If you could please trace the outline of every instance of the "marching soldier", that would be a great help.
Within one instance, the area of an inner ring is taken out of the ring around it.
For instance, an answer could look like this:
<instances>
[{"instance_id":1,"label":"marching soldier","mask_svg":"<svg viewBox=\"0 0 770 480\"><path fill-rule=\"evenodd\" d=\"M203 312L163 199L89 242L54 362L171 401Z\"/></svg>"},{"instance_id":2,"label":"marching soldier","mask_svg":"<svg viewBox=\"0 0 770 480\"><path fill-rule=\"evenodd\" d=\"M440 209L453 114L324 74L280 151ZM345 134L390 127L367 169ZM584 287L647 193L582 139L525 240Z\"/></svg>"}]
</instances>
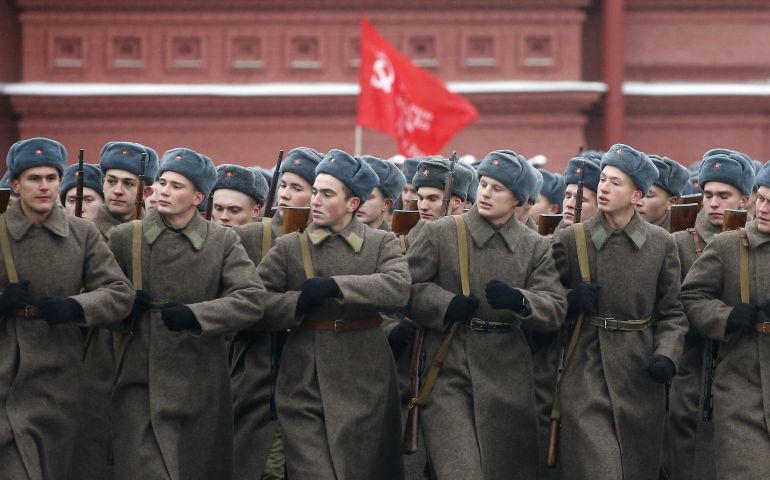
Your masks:
<instances>
[{"instance_id":1,"label":"marching soldier","mask_svg":"<svg viewBox=\"0 0 770 480\"><path fill-rule=\"evenodd\" d=\"M464 210L468 210L475 204L479 181L476 169L471 166L471 165L464 162L458 161L456 164L456 168L464 168L468 173L471 177L471 182L469 185L467 196L464 202Z\"/></svg>"},{"instance_id":2,"label":"marching soldier","mask_svg":"<svg viewBox=\"0 0 770 480\"><path fill-rule=\"evenodd\" d=\"M409 305L409 316L426 328L425 347L429 366L443 363L443 368L430 367L417 401L422 407L422 427L428 452L437 478L485 479L520 478L535 478L538 454L537 429L530 350L522 330L522 326L541 331L555 331L562 322L566 307L563 289L559 283L548 241L519 222L515 216L515 208L534 196L536 178L526 161L511 151L493 151L480 164L477 203L469 212L427 223L408 252L413 284ZM443 338L448 344L448 350L438 348Z\"/></svg>"},{"instance_id":3,"label":"marching soldier","mask_svg":"<svg viewBox=\"0 0 770 480\"><path fill-rule=\"evenodd\" d=\"M701 405L704 339L692 330L685 338L684 350L677 375L671 386L668 431L668 453L664 467L674 480L694 478L713 478L714 469L712 448L713 422L702 422ZM724 149L714 149L706 152L700 165L698 182L704 193L703 207L697 217L694 229L674 233L681 265L681 280L685 279L696 259L713 238L723 230L724 210L744 208L754 185L754 170L748 158L740 152Z\"/></svg>"},{"instance_id":4,"label":"marching soldier","mask_svg":"<svg viewBox=\"0 0 770 480\"><path fill-rule=\"evenodd\" d=\"M528 228L534 231L538 231L538 226L537 224L530 214L531 208L536 202L543 184L543 176L539 169L533 168L527 161L527 165L530 169L530 175L534 175L536 182L534 190L532 192L532 196L521 205L516 208L515 214L518 220ZM523 156L522 160L526 161Z\"/></svg>"},{"instance_id":5,"label":"marching soldier","mask_svg":"<svg viewBox=\"0 0 770 480\"><path fill-rule=\"evenodd\" d=\"M770 352L767 333L770 322L770 193L770 169L766 166L755 179L758 186L755 221L749 222L745 228L715 236L692 266L682 286L682 299L692 326L698 334L722 342L713 387L714 405L714 461L717 479L766 478L770 475L770 434L766 421L770 407L770 392L768 388L768 356ZM710 178L714 165L708 157L701 168L701 179ZM709 192L711 183L705 183L703 192Z\"/></svg>"},{"instance_id":6,"label":"marching soldier","mask_svg":"<svg viewBox=\"0 0 770 480\"><path fill-rule=\"evenodd\" d=\"M103 189L102 185L103 181L103 175L98 166L87 164L83 164L84 177L82 199L82 218L92 220L96 217L98 210L104 203ZM76 189L78 165L74 164L66 169L62 178L60 192L60 200L68 215L74 216L75 214L77 200Z\"/></svg>"},{"instance_id":7,"label":"marching soldier","mask_svg":"<svg viewBox=\"0 0 770 480\"><path fill-rule=\"evenodd\" d=\"M268 186L263 176L247 168L236 165L226 164L217 167L217 182L213 191L213 198L212 221L220 226L230 227L244 225L258 220L267 197Z\"/></svg>"},{"instance_id":8,"label":"marching soldier","mask_svg":"<svg viewBox=\"0 0 770 480\"><path fill-rule=\"evenodd\" d=\"M367 200L357 210L356 215L360 221L372 228L390 231L388 216L406 185L406 179L403 174L392 162L383 160L372 156L362 156L361 158L374 170L378 177L379 182Z\"/></svg>"},{"instance_id":9,"label":"marching soldier","mask_svg":"<svg viewBox=\"0 0 770 480\"><path fill-rule=\"evenodd\" d=\"M74 452L71 477L81 480L92 479L108 479L112 477L112 467L110 463L110 405L115 373L114 345L113 332L103 328L93 328L86 332L83 358L85 373L85 388L87 392L83 416L79 421L79 430ZM133 142L109 142L101 149L99 168L102 178L105 201L97 210L93 220L106 243L114 227L132 219L135 215L137 191L144 162L145 185L151 185L157 171L157 155L153 149ZM84 180L89 181L88 172ZM143 161L142 154L147 154Z\"/></svg>"},{"instance_id":10,"label":"marching soldier","mask_svg":"<svg viewBox=\"0 0 770 480\"><path fill-rule=\"evenodd\" d=\"M231 382L233 390L235 431L235 479L283 479L285 466L282 436L275 405L275 387L285 336L286 326L279 326L272 331L265 325L259 324L251 328L240 331L231 345ZM283 207L309 207L316 166L323 157L319 152L307 147L299 147L290 151L282 163L278 174L282 175L277 195L279 199L278 209L272 218L263 217L261 221L248 224L235 228L250 258L257 266L282 233Z\"/></svg>"},{"instance_id":11,"label":"marching soldier","mask_svg":"<svg viewBox=\"0 0 770 480\"><path fill-rule=\"evenodd\" d=\"M286 464L289 478L390 479L402 478L400 409L393 358L380 328L381 320L378 312L392 313L404 307L408 299L410 280L407 262L393 233L372 229L356 219L354 212L378 184L378 177L365 162L339 150L331 150L317 166L311 204L312 222L305 232L295 232L278 238L275 245L257 268L268 290L265 323L292 327L280 367L276 395L278 415L284 432Z\"/></svg>"},{"instance_id":12,"label":"marching soldier","mask_svg":"<svg viewBox=\"0 0 770 480\"><path fill-rule=\"evenodd\" d=\"M554 255L564 285L571 289L567 296L569 307L567 321L574 323L575 344L568 351L560 386L562 435L559 447L562 476L572 479L621 478L628 480L657 478L659 468L665 416L665 385L675 373L687 324L679 298L679 262L674 240L665 230L644 221L635 209L636 204L658 177L658 171L646 155L626 145L616 144L602 158L598 194L598 213L585 222L555 232Z\"/></svg>"},{"instance_id":13,"label":"marching soldier","mask_svg":"<svg viewBox=\"0 0 770 480\"><path fill-rule=\"evenodd\" d=\"M557 214L561 213L566 187L563 177L561 175L544 170L540 170L543 180L543 184L536 201L529 211L536 224L541 214Z\"/></svg>"},{"instance_id":14,"label":"marching soldier","mask_svg":"<svg viewBox=\"0 0 770 480\"><path fill-rule=\"evenodd\" d=\"M658 171L658 178L644 197L637 203L637 209L639 213L645 220L666 230L670 231L670 214L671 208L682 194L685 186L689 179L689 173L685 168L675 161L667 157L661 157L654 155L649 156Z\"/></svg>"},{"instance_id":15,"label":"marching soldier","mask_svg":"<svg viewBox=\"0 0 770 480\"><path fill-rule=\"evenodd\" d=\"M159 170L157 210L145 218L114 228L109 243L121 268L134 279L134 286L140 291L131 313L131 335L124 337L116 352L118 366L113 398L113 447L116 479L153 478L188 479L228 479L233 477L233 435L232 400L224 334L238 330L261 319L264 289L235 232L206 221L197 214L197 206L207 198L216 181L216 173L211 160L189 149L177 148L164 153Z\"/></svg>"},{"instance_id":16,"label":"marching soldier","mask_svg":"<svg viewBox=\"0 0 770 480\"><path fill-rule=\"evenodd\" d=\"M109 142L103 146L100 155L100 162L99 166L104 175L103 189L106 203L99 210L95 220L96 225L106 240L109 238L112 229L116 226L133 219L136 211L135 201L139 184L142 162L142 155L145 154L147 159L144 166L144 190L143 195L152 195L151 187L157 175L158 161L157 153L151 148L133 142Z\"/></svg>"},{"instance_id":17,"label":"marching soldier","mask_svg":"<svg viewBox=\"0 0 770 480\"><path fill-rule=\"evenodd\" d=\"M11 479L64 479L68 475L77 428L76 424L85 396L82 386L82 339L80 327L106 325L120 320L129 313L134 296L129 282L116 265L115 260L92 222L68 216L58 204L60 181L67 159L66 149L58 142L43 137L19 141L11 147L6 160L14 190L20 198L0 219L0 242L3 260L0 301L0 451L0 477Z\"/></svg>"},{"instance_id":18,"label":"marching soldier","mask_svg":"<svg viewBox=\"0 0 770 480\"><path fill-rule=\"evenodd\" d=\"M401 198L402 203L408 201L418 201L419 199L416 189L413 185L412 181L417 171L418 164L426 158L424 157L405 158L403 165L402 170L407 182L402 191Z\"/></svg>"}]
</instances>

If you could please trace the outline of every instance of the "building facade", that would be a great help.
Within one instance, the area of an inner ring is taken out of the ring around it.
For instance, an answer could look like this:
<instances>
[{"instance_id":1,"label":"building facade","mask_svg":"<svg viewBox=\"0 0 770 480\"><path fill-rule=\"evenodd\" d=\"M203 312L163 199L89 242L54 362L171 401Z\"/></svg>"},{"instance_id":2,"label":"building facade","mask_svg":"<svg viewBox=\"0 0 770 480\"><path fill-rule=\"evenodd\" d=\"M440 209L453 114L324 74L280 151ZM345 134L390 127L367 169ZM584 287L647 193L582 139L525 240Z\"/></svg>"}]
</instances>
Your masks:
<instances>
[{"instance_id":1,"label":"building facade","mask_svg":"<svg viewBox=\"0 0 770 480\"><path fill-rule=\"evenodd\" d=\"M713 146L736 148L761 161L770 157L770 54L770 0L392 0L386 3L369 0L140 0L125 3L105 0L5 0L0 7L0 33L4 52L0 59L0 147L4 150L19 137L47 136L61 140L73 152L85 147L87 161L96 162L100 146L110 140L134 140L161 150L184 145L209 155L218 163L272 166L278 150L304 145L322 150L354 148L360 18L365 14L388 42L472 101L480 113L478 120L455 136L443 151L481 156L493 149L510 148L529 157L541 153L550 158L546 168L559 171L580 147L598 148L622 141L648 152L667 155L687 165ZM362 152L385 157L397 154L395 140L364 129Z\"/></svg>"}]
</instances>

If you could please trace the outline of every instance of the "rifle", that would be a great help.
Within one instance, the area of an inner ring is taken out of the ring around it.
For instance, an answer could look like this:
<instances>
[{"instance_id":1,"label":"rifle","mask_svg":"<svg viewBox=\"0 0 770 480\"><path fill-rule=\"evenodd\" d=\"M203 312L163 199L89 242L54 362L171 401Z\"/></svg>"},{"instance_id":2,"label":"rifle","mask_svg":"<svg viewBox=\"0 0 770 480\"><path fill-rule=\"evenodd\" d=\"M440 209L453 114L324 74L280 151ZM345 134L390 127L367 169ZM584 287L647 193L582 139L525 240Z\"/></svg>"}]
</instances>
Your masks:
<instances>
[{"instance_id":1,"label":"rifle","mask_svg":"<svg viewBox=\"0 0 770 480\"><path fill-rule=\"evenodd\" d=\"M291 207L285 206L282 208L283 214L283 229L282 231L283 235L297 231L302 231L308 226L311 209L308 207Z\"/></svg>"},{"instance_id":2,"label":"rifle","mask_svg":"<svg viewBox=\"0 0 770 480\"><path fill-rule=\"evenodd\" d=\"M146 173L147 152L142 152L140 159L140 165L135 203L134 219L140 219L144 205L144 197L143 193L146 179L145 171Z\"/></svg>"},{"instance_id":3,"label":"rifle","mask_svg":"<svg viewBox=\"0 0 770 480\"><path fill-rule=\"evenodd\" d=\"M669 231L672 233L689 229L694 227L700 208L700 206L694 203L689 204L682 204L672 205L671 210L671 219Z\"/></svg>"},{"instance_id":4,"label":"rifle","mask_svg":"<svg viewBox=\"0 0 770 480\"><path fill-rule=\"evenodd\" d=\"M713 410L714 404L712 391L715 372L719 351L719 342L709 339L707 339L704 351L704 379L702 417L704 421L711 421L713 418ZM725 209L723 220L723 232L737 229L744 228L747 220L747 210Z\"/></svg>"},{"instance_id":5,"label":"rifle","mask_svg":"<svg viewBox=\"0 0 770 480\"><path fill-rule=\"evenodd\" d=\"M574 332L572 328L566 327L561 327L559 334L559 340L560 346L558 362L554 385L554 394L552 412L549 426L548 439L547 456L546 463L549 468L554 468L557 464L559 436L561 423L560 422L561 413L560 402L560 385L562 378L563 372L566 366L566 353L571 337L580 332ZM573 224L581 223L584 182L584 171L585 161L581 161L580 173L577 186L575 210Z\"/></svg>"},{"instance_id":6,"label":"rifle","mask_svg":"<svg viewBox=\"0 0 770 480\"><path fill-rule=\"evenodd\" d=\"M553 235L557 227L563 218L563 214L540 214L538 222L538 233L543 236L548 236Z\"/></svg>"},{"instance_id":7,"label":"rifle","mask_svg":"<svg viewBox=\"0 0 770 480\"><path fill-rule=\"evenodd\" d=\"M405 428L403 442L403 454L414 454L418 449L419 441L419 420L421 407L416 404L421 385L421 375L424 368L424 347L425 329L422 327L418 327L413 343L412 355L410 365L410 385L412 397L410 401ZM450 165L445 182L444 194L442 205L441 216L448 216L451 193L453 189L455 167L457 160L457 155L454 151L450 159Z\"/></svg>"},{"instance_id":8,"label":"rifle","mask_svg":"<svg viewBox=\"0 0 770 480\"><path fill-rule=\"evenodd\" d=\"M10 199L11 193L11 188L0 188L0 214L5 213L8 207Z\"/></svg>"},{"instance_id":9,"label":"rifle","mask_svg":"<svg viewBox=\"0 0 770 480\"><path fill-rule=\"evenodd\" d=\"M206 209L204 218L209 221L212 219L213 211L213 193L212 193L208 196L207 200Z\"/></svg>"},{"instance_id":10,"label":"rifle","mask_svg":"<svg viewBox=\"0 0 770 480\"><path fill-rule=\"evenodd\" d=\"M80 149L78 157L78 167L76 173L76 186L75 209L75 216L82 219L83 209L83 203L84 195L83 197L84 183L84 149Z\"/></svg>"},{"instance_id":11,"label":"rifle","mask_svg":"<svg viewBox=\"0 0 770 480\"><path fill-rule=\"evenodd\" d=\"M277 189L278 182L280 174L280 168L282 163L284 152L283 150L279 150L279 152L275 168L273 174L267 198L265 203L263 216L272 218L275 212L272 207L274 202Z\"/></svg>"},{"instance_id":12,"label":"rifle","mask_svg":"<svg viewBox=\"0 0 770 480\"><path fill-rule=\"evenodd\" d=\"M700 207L702 205L703 197L703 193L697 193L693 194L687 195L682 195L678 200L677 204L681 205L690 204L696 204Z\"/></svg>"}]
</instances>

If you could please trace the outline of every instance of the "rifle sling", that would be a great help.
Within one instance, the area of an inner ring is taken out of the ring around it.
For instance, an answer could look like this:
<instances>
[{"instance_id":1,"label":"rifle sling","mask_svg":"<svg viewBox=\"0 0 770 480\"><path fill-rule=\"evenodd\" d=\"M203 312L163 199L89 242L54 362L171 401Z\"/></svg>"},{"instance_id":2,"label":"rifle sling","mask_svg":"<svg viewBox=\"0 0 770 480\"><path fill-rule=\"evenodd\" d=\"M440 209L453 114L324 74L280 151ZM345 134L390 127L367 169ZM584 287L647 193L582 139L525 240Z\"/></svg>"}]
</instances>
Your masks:
<instances>
[{"instance_id":1,"label":"rifle sling","mask_svg":"<svg viewBox=\"0 0 770 480\"><path fill-rule=\"evenodd\" d=\"M442 367L451 342L460 324L456 322L451 327L443 339L431 363L431 365L424 382L417 396L413 401L413 405L423 406L427 404L431 392L435 384L440 371ZM462 293L465 297L470 295L469 272L469 254L467 234L464 220L461 215L452 215L453 220L455 221L457 234L460 275Z\"/></svg>"},{"instance_id":2,"label":"rifle sling","mask_svg":"<svg viewBox=\"0 0 770 480\"><path fill-rule=\"evenodd\" d=\"M262 243L261 258L264 258L272 247L272 226L270 217L263 217L262 220L263 231L262 234Z\"/></svg>"},{"instance_id":3,"label":"rifle sling","mask_svg":"<svg viewBox=\"0 0 770 480\"><path fill-rule=\"evenodd\" d=\"M574 224L578 261L581 274L581 280L585 283L590 283L591 279L590 274L590 269L584 225L581 223ZM580 314L577 319L569 340L568 346L564 357L563 368L565 372L575 351L578 340L584 319L584 315ZM561 379L555 386L551 415L550 419L560 421L561 415L560 390L561 386Z\"/></svg>"},{"instance_id":4,"label":"rifle sling","mask_svg":"<svg viewBox=\"0 0 770 480\"><path fill-rule=\"evenodd\" d=\"M19 281L17 271L13 259L8 234L5 213L0 216L1 221L0 222L0 248L2 251L3 258L9 283L15 283Z\"/></svg>"},{"instance_id":5,"label":"rifle sling","mask_svg":"<svg viewBox=\"0 0 770 480\"><path fill-rule=\"evenodd\" d=\"M309 279L315 277L314 270L310 253L309 240L306 232L302 231L303 232L299 232L299 237L300 247L302 258L306 279Z\"/></svg>"},{"instance_id":6,"label":"rifle sling","mask_svg":"<svg viewBox=\"0 0 770 480\"><path fill-rule=\"evenodd\" d=\"M748 239L745 228L738 228L739 240L739 279L741 302L746 303L750 303L749 259ZM719 347L717 363L720 361L733 349L737 342L737 338L734 338L730 341L724 342L715 342Z\"/></svg>"},{"instance_id":7,"label":"rifle sling","mask_svg":"<svg viewBox=\"0 0 770 480\"><path fill-rule=\"evenodd\" d=\"M131 252L132 262L132 280L135 290L139 290L143 289L142 274L142 239L143 229L142 220L132 220L132 248ZM125 353L128 343L132 337L132 331L128 333L116 333L117 340L115 346L115 378L116 382L123 363Z\"/></svg>"}]
</instances>

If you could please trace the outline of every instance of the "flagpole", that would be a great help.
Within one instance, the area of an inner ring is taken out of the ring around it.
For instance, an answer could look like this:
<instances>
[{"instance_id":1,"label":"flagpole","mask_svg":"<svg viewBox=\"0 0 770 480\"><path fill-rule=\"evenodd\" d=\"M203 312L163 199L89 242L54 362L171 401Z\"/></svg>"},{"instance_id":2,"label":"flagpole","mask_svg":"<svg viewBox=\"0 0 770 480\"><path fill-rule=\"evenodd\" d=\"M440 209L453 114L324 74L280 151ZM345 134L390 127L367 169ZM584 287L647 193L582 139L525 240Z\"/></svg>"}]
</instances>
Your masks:
<instances>
[{"instance_id":1,"label":"flagpole","mask_svg":"<svg viewBox=\"0 0 770 480\"><path fill-rule=\"evenodd\" d=\"M355 138L354 142L355 144L354 149L354 156L360 156L362 148L362 129L360 125L356 125L355 130Z\"/></svg>"}]
</instances>

